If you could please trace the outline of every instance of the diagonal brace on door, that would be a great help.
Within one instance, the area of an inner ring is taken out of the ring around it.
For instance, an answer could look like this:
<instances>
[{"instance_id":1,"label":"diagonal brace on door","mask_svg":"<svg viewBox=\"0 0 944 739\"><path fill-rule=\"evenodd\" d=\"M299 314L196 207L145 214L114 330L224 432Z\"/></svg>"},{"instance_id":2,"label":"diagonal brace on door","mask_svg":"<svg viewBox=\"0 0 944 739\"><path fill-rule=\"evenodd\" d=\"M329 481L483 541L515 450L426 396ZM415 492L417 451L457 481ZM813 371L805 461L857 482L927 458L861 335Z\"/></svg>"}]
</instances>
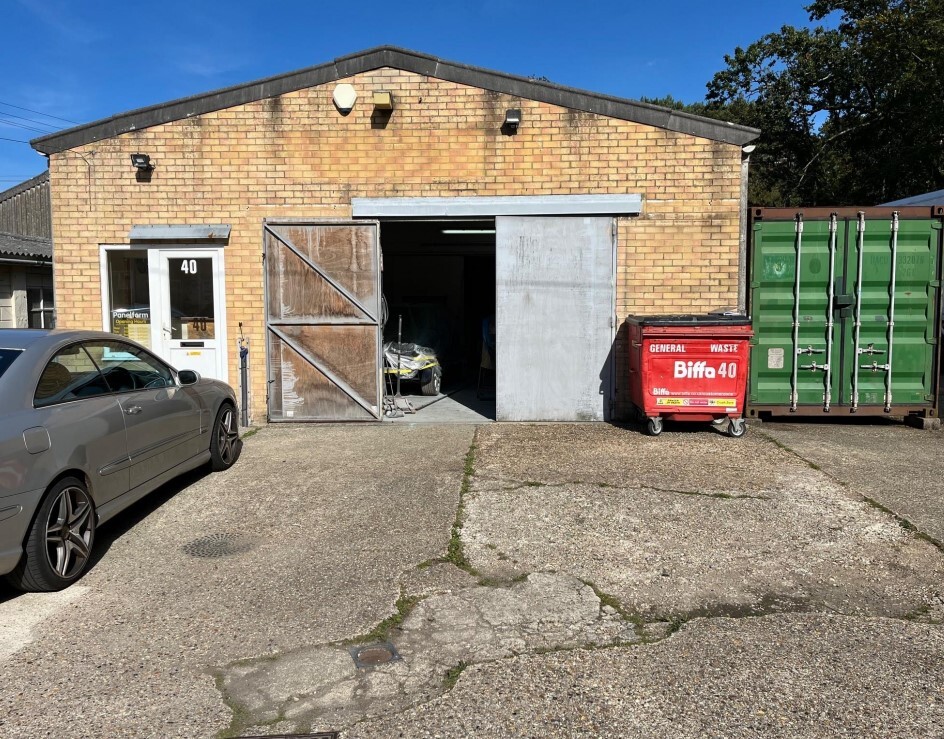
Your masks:
<instances>
[{"instance_id":1,"label":"diagonal brace on door","mask_svg":"<svg viewBox=\"0 0 944 739\"><path fill-rule=\"evenodd\" d=\"M281 236L266 225L264 230L270 234L283 245L287 248L347 299L374 321L377 322L378 318L375 311L370 310L363 305L352 293L331 277L322 269L285 238Z\"/></svg>"},{"instance_id":2,"label":"diagonal brace on door","mask_svg":"<svg viewBox=\"0 0 944 739\"><path fill-rule=\"evenodd\" d=\"M284 343L296 352L326 378L340 389L354 401L375 418L379 418L379 409L375 406L368 403L345 381L326 367L308 352L297 345L291 338L271 324L267 328Z\"/></svg>"}]
</instances>

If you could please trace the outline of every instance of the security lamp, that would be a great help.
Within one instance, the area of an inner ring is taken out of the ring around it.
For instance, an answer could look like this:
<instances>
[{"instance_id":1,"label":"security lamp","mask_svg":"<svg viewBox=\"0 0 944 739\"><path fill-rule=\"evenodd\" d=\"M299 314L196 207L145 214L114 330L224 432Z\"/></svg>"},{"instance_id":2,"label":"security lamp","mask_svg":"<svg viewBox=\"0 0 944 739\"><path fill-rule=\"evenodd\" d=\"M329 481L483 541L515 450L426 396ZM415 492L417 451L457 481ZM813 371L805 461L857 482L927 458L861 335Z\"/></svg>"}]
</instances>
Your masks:
<instances>
[{"instance_id":1,"label":"security lamp","mask_svg":"<svg viewBox=\"0 0 944 739\"><path fill-rule=\"evenodd\" d=\"M131 156L131 160L134 167L139 170L145 171L149 171L153 169L153 165L151 163L149 155L141 153L133 153Z\"/></svg>"},{"instance_id":2,"label":"security lamp","mask_svg":"<svg viewBox=\"0 0 944 739\"><path fill-rule=\"evenodd\" d=\"M516 133L521 121L521 109L510 109L506 111L503 127L510 133Z\"/></svg>"}]
</instances>

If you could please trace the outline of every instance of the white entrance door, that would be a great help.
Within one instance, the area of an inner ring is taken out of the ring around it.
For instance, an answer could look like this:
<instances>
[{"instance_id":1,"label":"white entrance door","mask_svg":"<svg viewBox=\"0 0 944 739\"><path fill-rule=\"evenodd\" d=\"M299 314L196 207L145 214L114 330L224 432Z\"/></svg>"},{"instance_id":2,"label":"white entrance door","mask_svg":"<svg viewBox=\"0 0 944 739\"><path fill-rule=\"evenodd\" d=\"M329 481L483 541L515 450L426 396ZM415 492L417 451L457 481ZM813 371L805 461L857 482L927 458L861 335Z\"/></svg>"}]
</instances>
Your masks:
<instances>
[{"instance_id":1,"label":"white entrance door","mask_svg":"<svg viewBox=\"0 0 944 739\"><path fill-rule=\"evenodd\" d=\"M161 319L159 326L161 353L175 368L195 370L204 376L225 379L225 367L223 363L222 324L224 302L222 256L218 250L172 250L160 249L158 270L160 287Z\"/></svg>"}]
</instances>

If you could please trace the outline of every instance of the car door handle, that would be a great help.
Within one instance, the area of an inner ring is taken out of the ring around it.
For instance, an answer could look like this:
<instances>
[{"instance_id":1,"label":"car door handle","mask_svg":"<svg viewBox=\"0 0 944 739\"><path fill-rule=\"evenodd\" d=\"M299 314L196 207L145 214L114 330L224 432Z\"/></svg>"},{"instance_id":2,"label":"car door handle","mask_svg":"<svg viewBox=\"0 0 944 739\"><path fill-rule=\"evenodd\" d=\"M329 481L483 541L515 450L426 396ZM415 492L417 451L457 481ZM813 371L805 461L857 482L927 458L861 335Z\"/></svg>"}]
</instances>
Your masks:
<instances>
[{"instance_id":1,"label":"car door handle","mask_svg":"<svg viewBox=\"0 0 944 739\"><path fill-rule=\"evenodd\" d=\"M125 413L131 415L135 415L141 413L143 407L137 406L129 406L123 409Z\"/></svg>"}]
</instances>

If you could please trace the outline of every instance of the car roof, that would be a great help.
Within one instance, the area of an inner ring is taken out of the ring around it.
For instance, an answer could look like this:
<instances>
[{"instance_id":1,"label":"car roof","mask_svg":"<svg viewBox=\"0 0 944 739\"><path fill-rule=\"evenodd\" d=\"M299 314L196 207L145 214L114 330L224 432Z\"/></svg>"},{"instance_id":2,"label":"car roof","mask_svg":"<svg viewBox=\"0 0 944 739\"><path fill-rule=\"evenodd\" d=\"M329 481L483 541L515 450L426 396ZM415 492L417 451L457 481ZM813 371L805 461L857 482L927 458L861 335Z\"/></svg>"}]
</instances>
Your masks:
<instances>
[{"instance_id":1,"label":"car roof","mask_svg":"<svg viewBox=\"0 0 944 739\"><path fill-rule=\"evenodd\" d=\"M109 338L113 339L120 338L101 331L88 331L68 329L0 329L0 348L24 350L38 341L47 339L46 343L50 345L62 341L102 338Z\"/></svg>"}]
</instances>

